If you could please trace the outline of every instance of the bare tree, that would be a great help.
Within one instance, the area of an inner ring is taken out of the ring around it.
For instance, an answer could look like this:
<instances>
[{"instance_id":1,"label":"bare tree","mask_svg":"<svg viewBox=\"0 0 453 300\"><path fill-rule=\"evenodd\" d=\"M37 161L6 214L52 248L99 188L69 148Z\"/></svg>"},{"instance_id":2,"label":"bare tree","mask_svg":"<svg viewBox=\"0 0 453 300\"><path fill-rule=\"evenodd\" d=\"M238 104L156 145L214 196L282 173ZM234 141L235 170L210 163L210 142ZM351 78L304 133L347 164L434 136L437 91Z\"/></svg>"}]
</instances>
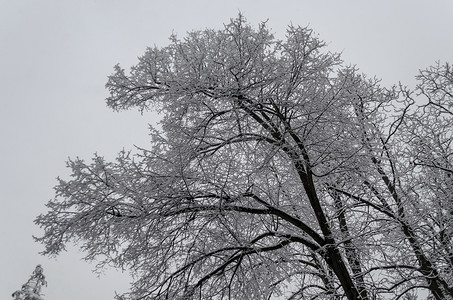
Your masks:
<instances>
[{"instance_id":1,"label":"bare tree","mask_svg":"<svg viewBox=\"0 0 453 300\"><path fill-rule=\"evenodd\" d=\"M219 30L190 31L182 41L173 35L170 46L162 48L149 48L129 75L118 65L106 84L112 95L107 100L108 106L116 110L135 108L161 112L160 128L152 130L152 148L120 153L115 163L96 155L89 164L79 159L68 161L73 178L60 181L56 188L56 198L48 203L49 212L36 218L36 223L44 228L44 235L36 239L46 245L44 254L57 255L69 241L78 242L89 260L130 270L135 279L130 293L119 299L371 299L408 297L419 289L427 289L437 300L452 297L451 233L452 229L449 171L450 165L437 163L413 136L423 136L428 146L436 141L417 130L429 130L431 124L416 125L421 108L414 108L413 93L399 87L385 88L342 64L339 55L323 51L325 45L310 29L290 26L284 41L275 39L264 22L254 29L240 16ZM446 106L421 77L420 92L428 94L436 111ZM443 146L446 161L451 163L451 146L447 141ZM438 175L426 174L433 164ZM422 119L440 122L423 114ZM449 122L443 134L451 133ZM451 92L451 82L444 89ZM450 202L450 212L443 209ZM419 76L430 78L426 71Z\"/></svg>"}]
</instances>

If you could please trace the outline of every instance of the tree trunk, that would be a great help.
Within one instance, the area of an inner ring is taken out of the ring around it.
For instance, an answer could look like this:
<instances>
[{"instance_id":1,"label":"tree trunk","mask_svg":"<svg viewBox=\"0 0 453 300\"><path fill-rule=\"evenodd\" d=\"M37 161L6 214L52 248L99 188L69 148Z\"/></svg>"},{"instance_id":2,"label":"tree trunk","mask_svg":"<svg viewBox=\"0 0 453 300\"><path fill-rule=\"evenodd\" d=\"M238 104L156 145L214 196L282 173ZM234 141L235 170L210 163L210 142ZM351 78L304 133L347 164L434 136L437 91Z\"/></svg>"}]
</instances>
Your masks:
<instances>
[{"instance_id":1,"label":"tree trunk","mask_svg":"<svg viewBox=\"0 0 453 300\"><path fill-rule=\"evenodd\" d=\"M305 170L300 161L301 160L295 162L299 175L316 217L326 242L324 246L326 250L324 254L325 259L336 275L346 295L349 300L358 300L356 299L364 300L368 297L362 297L357 288L346 265L334 239L330 228L316 192L315 186L311 174L309 167Z\"/></svg>"}]
</instances>

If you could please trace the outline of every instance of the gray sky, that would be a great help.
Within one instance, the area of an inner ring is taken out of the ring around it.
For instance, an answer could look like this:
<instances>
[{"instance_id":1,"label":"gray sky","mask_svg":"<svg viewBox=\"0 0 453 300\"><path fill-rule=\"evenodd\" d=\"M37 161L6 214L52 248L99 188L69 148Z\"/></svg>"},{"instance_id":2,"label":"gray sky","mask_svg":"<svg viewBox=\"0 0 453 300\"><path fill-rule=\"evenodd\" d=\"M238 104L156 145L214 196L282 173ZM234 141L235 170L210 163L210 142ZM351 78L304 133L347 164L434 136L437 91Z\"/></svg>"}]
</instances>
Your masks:
<instances>
[{"instance_id":1,"label":"gray sky","mask_svg":"<svg viewBox=\"0 0 453 300\"><path fill-rule=\"evenodd\" d=\"M329 51L343 51L343 58L347 63L356 64L365 74L382 78L385 85L401 82L412 86L418 69L426 67L439 60L453 62L453 0L309 1L246 1L232 0L226 1L204 0L181 1L57 0L0 0L0 197L1 205L0 230L1 245L0 250L0 299L6 299L28 279L36 264L42 264L49 284L43 291L47 300L113 299L114 291L123 292L128 288L129 276L110 270L99 278L90 272L93 266L81 261L82 254L74 247L54 260L38 255L42 246L33 242L31 235L40 235L42 231L33 224L34 217L45 212L45 203L52 198L57 176L67 177L65 162L68 157L79 157L88 159L96 152L111 159L122 149L132 149L134 144L145 147L148 142L146 124L156 122L154 114L141 115L136 111L116 113L106 108L104 99L107 95L104 85L115 64L120 62L124 68L133 65L148 45L166 45L170 34L174 32L181 36L188 30L220 27L241 11L252 25L269 18L268 23L277 36L283 36L288 24L311 26L329 45Z\"/></svg>"}]
</instances>

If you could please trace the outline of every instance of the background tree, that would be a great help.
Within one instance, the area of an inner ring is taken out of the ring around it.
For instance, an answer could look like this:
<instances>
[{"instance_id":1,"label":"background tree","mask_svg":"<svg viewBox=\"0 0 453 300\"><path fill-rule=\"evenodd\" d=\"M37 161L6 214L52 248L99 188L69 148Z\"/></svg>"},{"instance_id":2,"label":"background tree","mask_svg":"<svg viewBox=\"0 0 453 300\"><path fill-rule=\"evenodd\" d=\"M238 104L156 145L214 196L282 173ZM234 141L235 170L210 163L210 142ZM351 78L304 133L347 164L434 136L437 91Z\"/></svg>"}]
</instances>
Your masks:
<instances>
[{"instance_id":1,"label":"background tree","mask_svg":"<svg viewBox=\"0 0 453 300\"><path fill-rule=\"evenodd\" d=\"M29 279L26 283L22 285L21 289L14 292L11 296L16 300L44 300L41 296L41 290L43 285L47 286L47 282L43 273L43 269L41 265L37 265L35 269Z\"/></svg>"},{"instance_id":2,"label":"background tree","mask_svg":"<svg viewBox=\"0 0 453 300\"><path fill-rule=\"evenodd\" d=\"M149 48L128 74L118 65L106 84L112 95L107 99L108 106L116 110L134 108L159 111L162 117L159 127L152 129L152 149L137 149L136 153L122 151L114 163L96 155L89 164L79 159L68 161L73 174L70 180L61 179L56 188L56 198L48 203L49 212L35 221L44 228L44 235L36 239L46 245L45 254L57 255L69 241L78 242L89 260L130 270L134 277L131 292L120 299L264 299L275 298L298 299L364 299L409 297L418 289L428 289L437 300L453 296L451 277L451 211L447 209L450 167L437 161L452 158L426 152L431 147L451 153L449 141L442 140L442 147L422 132L435 124L445 123L444 136L449 136L451 124L435 118L436 111L449 105L438 100L443 97L429 90L429 70L421 73L419 91L428 95L431 118L414 108L411 92L399 87L386 88L343 65L338 54L323 52L324 45L310 29L290 26L284 41L275 39L263 22L255 30L240 16L218 31L210 30L190 32L181 40L172 35L170 45L163 48ZM452 93L448 81L443 90ZM416 141L415 136L424 137L423 143ZM437 176L428 171L434 165ZM446 78L452 74L447 67ZM432 203L438 207L434 213Z\"/></svg>"}]
</instances>

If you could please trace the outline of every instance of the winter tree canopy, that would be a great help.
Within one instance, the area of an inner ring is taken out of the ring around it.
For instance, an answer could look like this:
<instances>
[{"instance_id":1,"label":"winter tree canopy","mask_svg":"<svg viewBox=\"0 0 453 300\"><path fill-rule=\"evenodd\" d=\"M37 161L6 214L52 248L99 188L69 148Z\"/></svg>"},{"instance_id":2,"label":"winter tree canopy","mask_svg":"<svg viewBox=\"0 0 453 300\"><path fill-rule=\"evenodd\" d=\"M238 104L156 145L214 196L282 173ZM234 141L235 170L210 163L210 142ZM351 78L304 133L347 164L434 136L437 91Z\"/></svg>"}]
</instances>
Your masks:
<instances>
[{"instance_id":1,"label":"winter tree canopy","mask_svg":"<svg viewBox=\"0 0 453 300\"><path fill-rule=\"evenodd\" d=\"M117 65L106 85L110 93L106 104L114 110L138 109L158 111L163 118L151 131L151 147L120 152L116 160L111 163L98 154L90 161L72 159L67 164L73 174L67 179L59 179L55 199L48 203L49 211L35 219L45 232L37 240L45 245L44 255L58 255L70 241L77 243L86 254L86 259L130 271L134 279L130 292L117 299L417 299L416 295L423 293L433 299L453 299L453 71L448 63L438 63L420 72L415 91L400 85L382 87L378 80L366 77L355 68L344 65L339 55L327 51L324 43L308 28L289 26L284 40L275 39L265 22L254 27L240 15L220 30L191 31L182 38L171 36L169 46L149 48L129 73Z\"/></svg>"}]
</instances>

